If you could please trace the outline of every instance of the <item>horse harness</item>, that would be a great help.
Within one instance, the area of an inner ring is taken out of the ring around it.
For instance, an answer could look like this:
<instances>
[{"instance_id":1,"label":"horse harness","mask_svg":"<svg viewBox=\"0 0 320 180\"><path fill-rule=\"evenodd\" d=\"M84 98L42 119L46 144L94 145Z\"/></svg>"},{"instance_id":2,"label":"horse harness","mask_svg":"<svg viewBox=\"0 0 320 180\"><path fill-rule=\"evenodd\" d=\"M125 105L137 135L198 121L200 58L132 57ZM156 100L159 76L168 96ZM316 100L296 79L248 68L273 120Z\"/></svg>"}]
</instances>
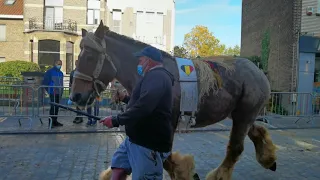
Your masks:
<instances>
[{"instance_id":1,"label":"horse harness","mask_svg":"<svg viewBox=\"0 0 320 180\"><path fill-rule=\"evenodd\" d=\"M107 89L107 85L106 85L101 81L97 78L100 76L103 66L105 58L111 65L116 74L117 72L117 70L111 58L106 52L106 43L103 39L101 42L101 44L97 43L97 39L98 40L92 32L88 32L86 36L80 41L82 41L86 44L85 45L99 52L101 56L100 57L98 60L97 64L92 76L88 75L78 71L79 70L75 70L74 75L75 78L81 79L87 81L93 82L93 87L98 96L100 96L100 94L98 90L98 84L100 85L103 90Z\"/></svg>"}]
</instances>

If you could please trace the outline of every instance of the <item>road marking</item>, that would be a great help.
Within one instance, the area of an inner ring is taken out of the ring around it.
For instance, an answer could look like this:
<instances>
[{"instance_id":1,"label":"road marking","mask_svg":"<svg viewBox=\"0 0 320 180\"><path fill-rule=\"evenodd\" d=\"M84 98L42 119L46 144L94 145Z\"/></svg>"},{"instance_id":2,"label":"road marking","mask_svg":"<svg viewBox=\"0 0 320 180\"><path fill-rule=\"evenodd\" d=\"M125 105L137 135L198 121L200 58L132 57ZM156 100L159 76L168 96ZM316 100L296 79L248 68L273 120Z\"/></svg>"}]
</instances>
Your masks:
<instances>
[{"instance_id":1,"label":"road marking","mask_svg":"<svg viewBox=\"0 0 320 180\"><path fill-rule=\"evenodd\" d=\"M312 144L302 141L294 139L293 139L297 145L303 148L308 149L310 150L319 147L317 146Z\"/></svg>"},{"instance_id":2,"label":"road marking","mask_svg":"<svg viewBox=\"0 0 320 180\"><path fill-rule=\"evenodd\" d=\"M320 143L320 141L316 139L312 138L312 141L316 141L316 142Z\"/></svg>"},{"instance_id":3,"label":"road marking","mask_svg":"<svg viewBox=\"0 0 320 180\"><path fill-rule=\"evenodd\" d=\"M229 127L221 123L217 123L217 125L219 125L223 127Z\"/></svg>"},{"instance_id":4,"label":"road marking","mask_svg":"<svg viewBox=\"0 0 320 180\"><path fill-rule=\"evenodd\" d=\"M7 118L5 117L1 117L0 119L0 123L4 122Z\"/></svg>"}]
</instances>

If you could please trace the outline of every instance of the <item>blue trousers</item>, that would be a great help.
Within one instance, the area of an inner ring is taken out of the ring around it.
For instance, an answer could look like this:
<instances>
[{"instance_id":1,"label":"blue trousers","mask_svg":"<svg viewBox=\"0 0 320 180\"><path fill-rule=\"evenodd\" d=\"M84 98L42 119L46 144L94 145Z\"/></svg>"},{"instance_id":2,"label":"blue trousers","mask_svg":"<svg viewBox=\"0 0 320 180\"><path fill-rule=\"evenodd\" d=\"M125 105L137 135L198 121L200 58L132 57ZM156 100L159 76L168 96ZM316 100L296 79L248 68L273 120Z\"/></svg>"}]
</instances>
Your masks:
<instances>
[{"instance_id":1,"label":"blue trousers","mask_svg":"<svg viewBox=\"0 0 320 180\"><path fill-rule=\"evenodd\" d=\"M95 101L94 108L94 116L99 116L99 102L97 101ZM88 107L87 109L87 113L92 115L92 107ZM88 118L89 121L93 119L89 117Z\"/></svg>"},{"instance_id":2,"label":"blue trousers","mask_svg":"<svg viewBox=\"0 0 320 180\"><path fill-rule=\"evenodd\" d=\"M163 178L163 162L167 159L171 152L165 153L160 153L138 145L130 142L128 137L126 137L112 157L111 168L120 168L125 170L127 174L132 174L132 179L135 180L145 179L162 180Z\"/></svg>"}]
</instances>

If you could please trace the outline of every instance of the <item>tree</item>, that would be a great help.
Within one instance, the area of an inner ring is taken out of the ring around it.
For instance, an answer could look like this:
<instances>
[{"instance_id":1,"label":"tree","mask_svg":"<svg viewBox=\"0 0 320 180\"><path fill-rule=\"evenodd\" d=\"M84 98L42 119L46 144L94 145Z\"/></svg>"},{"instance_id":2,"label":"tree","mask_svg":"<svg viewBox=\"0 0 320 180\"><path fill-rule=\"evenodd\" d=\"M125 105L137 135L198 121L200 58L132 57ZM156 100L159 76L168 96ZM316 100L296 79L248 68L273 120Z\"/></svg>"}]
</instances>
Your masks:
<instances>
[{"instance_id":1,"label":"tree","mask_svg":"<svg viewBox=\"0 0 320 180\"><path fill-rule=\"evenodd\" d=\"M239 45L235 45L233 48L231 47L225 49L224 54L224 55L235 56L240 56L240 46Z\"/></svg>"},{"instance_id":2,"label":"tree","mask_svg":"<svg viewBox=\"0 0 320 180\"><path fill-rule=\"evenodd\" d=\"M204 57L218 55L224 54L223 53L225 49L225 45L221 45L219 40L210 32L208 28L204 26L199 25L194 27L191 31L184 36L184 45L186 49L190 54L191 57L195 57L197 56Z\"/></svg>"},{"instance_id":3,"label":"tree","mask_svg":"<svg viewBox=\"0 0 320 180\"><path fill-rule=\"evenodd\" d=\"M239 45L235 45L233 49L233 52L235 56L240 56L240 46Z\"/></svg>"},{"instance_id":4,"label":"tree","mask_svg":"<svg viewBox=\"0 0 320 180\"><path fill-rule=\"evenodd\" d=\"M176 57L187 58L188 57L188 53L186 49L184 47L180 46L175 46L174 49L174 56Z\"/></svg>"}]
</instances>

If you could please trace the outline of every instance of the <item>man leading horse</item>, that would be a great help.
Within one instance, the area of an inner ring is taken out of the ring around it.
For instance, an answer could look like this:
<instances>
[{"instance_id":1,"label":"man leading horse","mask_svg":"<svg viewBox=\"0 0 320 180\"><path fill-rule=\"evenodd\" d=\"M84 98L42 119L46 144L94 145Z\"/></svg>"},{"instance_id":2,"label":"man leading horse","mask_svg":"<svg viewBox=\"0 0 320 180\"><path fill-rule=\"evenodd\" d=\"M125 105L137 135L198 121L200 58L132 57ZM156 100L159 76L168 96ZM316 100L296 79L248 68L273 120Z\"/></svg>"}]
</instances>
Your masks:
<instances>
[{"instance_id":1,"label":"man leading horse","mask_svg":"<svg viewBox=\"0 0 320 180\"><path fill-rule=\"evenodd\" d=\"M160 51L150 45L141 51L133 54L140 59L137 67L137 71L142 77L136 86L129 100L128 97L124 100L129 102L127 111L116 116L109 116L99 122L110 128L124 125L127 136L113 156L111 165L112 173L112 180L119 180L126 179L126 176L132 173L132 179L163 179L163 163L170 154L174 132L171 121L172 107L172 87L174 84L174 79L171 73L166 70L162 65L163 59Z\"/></svg>"}]
</instances>

